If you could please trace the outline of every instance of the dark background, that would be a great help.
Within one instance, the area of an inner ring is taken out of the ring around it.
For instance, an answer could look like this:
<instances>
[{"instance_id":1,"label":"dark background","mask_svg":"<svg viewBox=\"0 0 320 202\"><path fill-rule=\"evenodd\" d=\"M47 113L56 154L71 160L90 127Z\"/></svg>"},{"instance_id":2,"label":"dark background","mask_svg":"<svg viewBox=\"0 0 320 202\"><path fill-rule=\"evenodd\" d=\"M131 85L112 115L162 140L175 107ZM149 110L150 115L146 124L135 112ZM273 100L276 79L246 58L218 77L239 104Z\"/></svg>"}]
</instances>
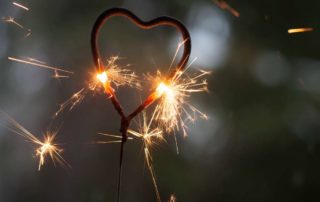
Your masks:
<instances>
[{"instance_id":1,"label":"dark background","mask_svg":"<svg viewBox=\"0 0 320 202\"><path fill-rule=\"evenodd\" d=\"M0 16L12 16L25 27L32 29L32 35L25 39L25 31L5 22L0 22L0 107L40 138L47 128L62 126L57 139L64 149L63 157L71 164L72 169L64 169L59 166L54 167L51 161L47 161L41 172L37 171L37 162L32 145L19 136L0 128L0 202L28 201L65 202L85 202L115 201L116 194L119 153L119 144L98 145L89 143L100 137L95 132L118 134L119 124L118 116L104 95L88 96L80 106L54 120L51 117L61 103L86 84L94 67L90 50L90 31L97 16L107 8L116 7L128 8L143 19L147 20L162 15L169 15L181 20L191 32L193 49L191 58L198 57L191 70L199 68L212 71L208 80L210 92L192 95L190 102L209 115L209 121L199 120L189 128L189 137L183 139L178 132L180 155L176 154L172 136L168 136L168 142L157 146L153 151L155 171L162 200L167 201L172 193L180 201L319 201L320 173L319 147L320 115L320 46L319 40L320 1L313 0L267 1L232 0L226 1L241 14L238 19L209 0L195 1L188 0L162 1L136 0L112 1L93 0L89 1L52 0L42 1L18 1L30 7L29 12L13 7L10 1L0 0ZM165 70L170 63L180 36L174 29L162 27L147 31L140 30L125 19L114 18L102 30L100 44L104 56L119 55L125 58L120 62L132 64L132 68L139 74L154 73L156 69ZM141 141L136 139L126 144L121 197L122 201L156 201L153 187L143 156ZM66 68L76 72L72 78L59 81L51 78L52 72L7 60L8 56L29 56L45 61L50 64ZM124 87L119 89L119 98L130 112L147 93ZM297 27L314 27L314 32L288 34L287 29Z\"/></svg>"}]
</instances>

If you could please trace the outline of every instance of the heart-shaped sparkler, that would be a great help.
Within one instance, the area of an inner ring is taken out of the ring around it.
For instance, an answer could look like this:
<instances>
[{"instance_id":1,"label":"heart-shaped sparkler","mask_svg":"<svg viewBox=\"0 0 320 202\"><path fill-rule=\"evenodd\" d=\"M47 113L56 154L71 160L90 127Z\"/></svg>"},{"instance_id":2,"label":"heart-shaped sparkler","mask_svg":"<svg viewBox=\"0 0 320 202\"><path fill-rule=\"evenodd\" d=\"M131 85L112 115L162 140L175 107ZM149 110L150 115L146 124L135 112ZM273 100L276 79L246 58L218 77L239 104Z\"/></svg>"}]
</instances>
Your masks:
<instances>
[{"instance_id":1,"label":"heart-shaped sparkler","mask_svg":"<svg viewBox=\"0 0 320 202\"><path fill-rule=\"evenodd\" d=\"M183 51L182 57L179 62L175 69L172 70L167 78L168 80L174 77L185 69L186 65L188 62L191 50L191 42L189 33L185 26L179 21L171 17L164 16L156 18L152 20L148 21L144 21L139 18L127 9L119 8L113 8L105 11L98 17L93 27L91 35L91 45L94 63L97 69L100 74L105 69L102 64L97 41L99 31L104 23L110 18L115 16L119 16L127 18L132 22L139 27L143 29L151 29L160 26L169 26L174 27L182 34L184 50ZM133 118L145 109L156 100L160 96L156 96L156 92L152 92L143 103L136 108L131 114L127 115L124 114L124 111L113 90L109 88L105 88L106 93L109 95L113 105L121 118L121 124L120 131L122 135L122 138L120 154L120 169L119 173L118 194L118 200L119 202L119 197L121 177L121 172L123 155L123 151L124 145L127 140L127 134L130 123Z\"/></svg>"}]
</instances>

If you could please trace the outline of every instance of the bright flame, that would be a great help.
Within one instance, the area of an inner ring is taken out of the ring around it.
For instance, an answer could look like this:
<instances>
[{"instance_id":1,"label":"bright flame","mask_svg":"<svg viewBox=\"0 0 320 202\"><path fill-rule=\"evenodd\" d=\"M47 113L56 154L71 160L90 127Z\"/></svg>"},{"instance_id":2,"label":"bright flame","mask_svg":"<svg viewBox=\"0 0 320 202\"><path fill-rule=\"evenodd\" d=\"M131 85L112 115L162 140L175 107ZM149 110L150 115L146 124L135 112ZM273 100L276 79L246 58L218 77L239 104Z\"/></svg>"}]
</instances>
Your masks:
<instances>
[{"instance_id":1,"label":"bright flame","mask_svg":"<svg viewBox=\"0 0 320 202\"><path fill-rule=\"evenodd\" d=\"M140 89L140 83L136 74L128 69L122 67L115 63L119 60L119 56L113 56L108 59L105 67L99 67L104 69L106 70L96 74L96 78L104 85L108 82L113 84L117 87L126 85L132 87L134 87ZM107 87L110 88L112 87Z\"/></svg>"},{"instance_id":2,"label":"bright flame","mask_svg":"<svg viewBox=\"0 0 320 202\"><path fill-rule=\"evenodd\" d=\"M194 121L198 114L201 117L206 119L208 117L206 115L191 105L187 103L186 99L190 97L190 93L207 91L207 84L206 80L203 80L202 77L210 73L202 70L200 74L191 77L188 75L183 76L184 72L179 71L170 81L164 81L161 79L161 75L158 71L158 76L154 79L158 84L155 91L155 97L159 99L159 101L156 107L153 115L160 125L162 127L168 132L170 132L176 129L178 130L181 128L183 131L184 135L186 135L186 126L185 121ZM157 80L161 80L158 83ZM186 118L183 116L186 115Z\"/></svg>"},{"instance_id":3,"label":"bright flame","mask_svg":"<svg viewBox=\"0 0 320 202\"><path fill-rule=\"evenodd\" d=\"M174 102L175 96L173 90L172 91L171 86L167 85L163 82L161 82L156 89L156 96L159 97L164 96L162 95L166 96L169 101Z\"/></svg>"},{"instance_id":4,"label":"bright flame","mask_svg":"<svg viewBox=\"0 0 320 202\"><path fill-rule=\"evenodd\" d=\"M97 78L101 83L105 85L108 80L107 72L105 71L102 72L97 74L96 76Z\"/></svg>"}]
</instances>

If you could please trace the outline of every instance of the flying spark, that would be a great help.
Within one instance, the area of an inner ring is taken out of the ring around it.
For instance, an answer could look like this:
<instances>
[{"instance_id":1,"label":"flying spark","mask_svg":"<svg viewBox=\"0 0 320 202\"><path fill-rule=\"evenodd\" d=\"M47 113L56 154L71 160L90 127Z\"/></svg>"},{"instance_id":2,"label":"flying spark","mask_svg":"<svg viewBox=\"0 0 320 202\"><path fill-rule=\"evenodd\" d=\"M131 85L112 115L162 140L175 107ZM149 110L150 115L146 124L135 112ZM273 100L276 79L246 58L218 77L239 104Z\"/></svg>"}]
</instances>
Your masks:
<instances>
[{"instance_id":1,"label":"flying spark","mask_svg":"<svg viewBox=\"0 0 320 202\"><path fill-rule=\"evenodd\" d=\"M240 17L240 13L224 1L222 0L213 0L213 2L223 10L226 10L227 11L236 17Z\"/></svg>"},{"instance_id":2,"label":"flying spark","mask_svg":"<svg viewBox=\"0 0 320 202\"><path fill-rule=\"evenodd\" d=\"M69 78L69 76L65 75L58 74L60 73L56 70L54 70L54 75L53 73L52 78L54 78L60 81L59 79L62 78Z\"/></svg>"},{"instance_id":3,"label":"flying spark","mask_svg":"<svg viewBox=\"0 0 320 202\"><path fill-rule=\"evenodd\" d=\"M151 154L151 147L155 144L160 143L158 142L164 141L163 133L161 129L157 128L151 129L151 127L153 119L150 120L149 124L147 124L147 118L145 113L143 113L143 121L142 125L140 124L138 132L128 129L128 133L134 136L142 139L143 143L143 147L145 159L148 169L152 178L152 180L155 190L158 202L161 202L161 200L157 184L153 166L152 164L153 160Z\"/></svg>"},{"instance_id":4,"label":"flying spark","mask_svg":"<svg viewBox=\"0 0 320 202\"><path fill-rule=\"evenodd\" d=\"M17 26L22 29L24 29L24 27L19 23L15 20L16 19L10 16L8 17L2 17L2 19L4 22L11 23Z\"/></svg>"},{"instance_id":5,"label":"flying spark","mask_svg":"<svg viewBox=\"0 0 320 202\"><path fill-rule=\"evenodd\" d=\"M88 93L88 89L86 88L82 88L82 89L73 94L70 98L61 104L59 105L59 109L57 110L53 116L54 117L56 117L61 113L67 108L68 108L70 112L72 109L83 101L87 93Z\"/></svg>"},{"instance_id":6,"label":"flying spark","mask_svg":"<svg viewBox=\"0 0 320 202\"><path fill-rule=\"evenodd\" d=\"M35 154L39 159L38 170L40 171L42 166L46 163L45 162L46 157L50 156L55 166L56 162L65 167L71 167L63 158L61 155L62 151L54 141L55 138L59 130L55 131L48 131L44 136L43 141L40 140L21 125L7 114L1 111L0 110L0 114L2 118L6 121L6 123L5 127L9 129L11 131L23 137L32 143L37 146L35 150Z\"/></svg>"},{"instance_id":7,"label":"flying spark","mask_svg":"<svg viewBox=\"0 0 320 202\"><path fill-rule=\"evenodd\" d=\"M29 8L21 4L16 2L12 2L13 5L20 8L25 10L28 11L29 11Z\"/></svg>"},{"instance_id":8,"label":"flying spark","mask_svg":"<svg viewBox=\"0 0 320 202\"><path fill-rule=\"evenodd\" d=\"M50 66L44 63L45 62L40 62L37 60L35 60L31 58L33 60L25 59L21 59L12 57L8 57L8 59L14 61L26 64L28 64L38 67L48 69L55 71L65 72L66 73L73 74L74 72L66 70L61 68Z\"/></svg>"},{"instance_id":9,"label":"flying spark","mask_svg":"<svg viewBox=\"0 0 320 202\"><path fill-rule=\"evenodd\" d=\"M12 24L18 27L26 32L26 33L25 37L29 37L31 34L31 29L28 29L23 26L15 20L16 19L10 16L8 17L2 17L2 19L3 21L8 23L11 24Z\"/></svg>"},{"instance_id":10,"label":"flying spark","mask_svg":"<svg viewBox=\"0 0 320 202\"><path fill-rule=\"evenodd\" d=\"M293 29L288 29L288 33L291 34L295 33L308 32L313 31L313 28L291 28Z\"/></svg>"},{"instance_id":11,"label":"flying spark","mask_svg":"<svg viewBox=\"0 0 320 202\"><path fill-rule=\"evenodd\" d=\"M121 143L122 136L115 135L104 133L102 133L98 132L97 134L107 137L116 139L117 140L103 141L97 141L93 143L101 144L105 144L116 143ZM132 137L128 137L128 140L132 140L133 139Z\"/></svg>"}]
</instances>

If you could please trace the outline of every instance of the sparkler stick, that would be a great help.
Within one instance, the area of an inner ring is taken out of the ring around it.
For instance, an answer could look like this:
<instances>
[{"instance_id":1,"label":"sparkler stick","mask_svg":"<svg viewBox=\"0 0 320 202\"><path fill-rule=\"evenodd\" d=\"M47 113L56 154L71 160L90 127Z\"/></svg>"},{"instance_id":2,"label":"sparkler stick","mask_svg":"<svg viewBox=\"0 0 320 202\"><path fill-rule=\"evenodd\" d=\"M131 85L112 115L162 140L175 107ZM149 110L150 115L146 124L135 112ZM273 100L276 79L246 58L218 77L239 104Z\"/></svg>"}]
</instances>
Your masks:
<instances>
[{"instance_id":1,"label":"sparkler stick","mask_svg":"<svg viewBox=\"0 0 320 202\"><path fill-rule=\"evenodd\" d=\"M155 27L164 25L174 27L181 33L184 40L184 50L180 61L177 66L172 75L174 75L178 72L183 71L189 58L191 50L191 44L190 35L188 31L183 24L179 21L173 18L165 16L159 17L154 19L150 21L143 21L131 12L128 10L120 8L113 8L105 11L98 17L93 27L91 35L91 46L94 63L99 73L103 72L103 68L101 67L99 50L97 43L97 39L99 31L106 20L114 16L120 16L125 17L132 21L136 25L143 29L150 29ZM129 126L132 119L147 107L155 100L154 96L150 96L135 110L131 114L127 116L124 114L123 109L116 96L111 90L110 92L111 96L111 100L115 109L121 117L121 125L120 130L122 137L120 151L119 177L118 180L118 190L117 201L121 200L120 199L121 177L122 169L123 155L125 142L127 141L128 135L127 135Z\"/></svg>"}]
</instances>

